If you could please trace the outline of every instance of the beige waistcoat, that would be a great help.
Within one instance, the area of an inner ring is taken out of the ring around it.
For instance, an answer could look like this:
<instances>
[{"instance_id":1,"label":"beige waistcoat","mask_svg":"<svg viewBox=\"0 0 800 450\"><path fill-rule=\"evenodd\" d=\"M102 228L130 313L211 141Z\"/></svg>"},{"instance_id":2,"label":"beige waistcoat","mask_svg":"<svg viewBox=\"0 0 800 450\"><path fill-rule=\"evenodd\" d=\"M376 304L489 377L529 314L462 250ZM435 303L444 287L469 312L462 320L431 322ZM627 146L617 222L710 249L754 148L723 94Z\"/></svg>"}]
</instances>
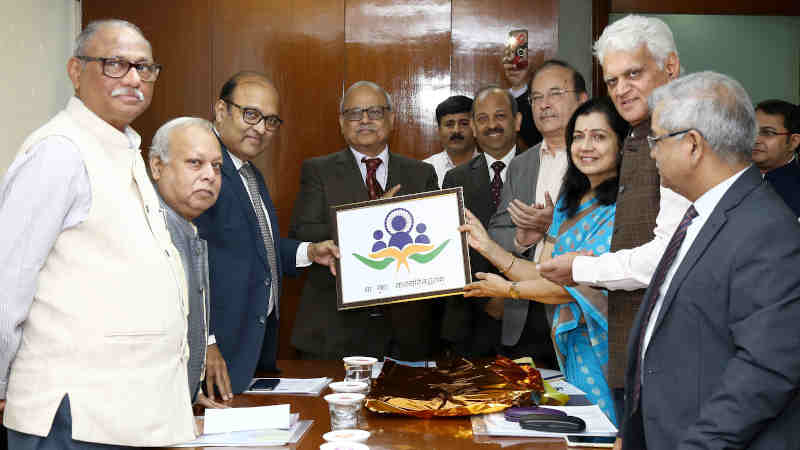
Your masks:
<instances>
[{"instance_id":1,"label":"beige waistcoat","mask_svg":"<svg viewBox=\"0 0 800 450\"><path fill-rule=\"evenodd\" d=\"M185 278L178 251L173 247L155 191L149 181L138 149L131 149L128 138L92 113L75 97L65 109L27 139L20 151L26 151L46 136L60 135L72 141L81 151L91 185L91 207L87 221L60 233L39 275L36 294L23 330L21 346L11 366L4 421L7 427L24 433L46 436L63 395L69 395L74 440L133 446L155 446L190 440L196 436L187 383L187 322L188 304Z\"/></svg>"}]
</instances>

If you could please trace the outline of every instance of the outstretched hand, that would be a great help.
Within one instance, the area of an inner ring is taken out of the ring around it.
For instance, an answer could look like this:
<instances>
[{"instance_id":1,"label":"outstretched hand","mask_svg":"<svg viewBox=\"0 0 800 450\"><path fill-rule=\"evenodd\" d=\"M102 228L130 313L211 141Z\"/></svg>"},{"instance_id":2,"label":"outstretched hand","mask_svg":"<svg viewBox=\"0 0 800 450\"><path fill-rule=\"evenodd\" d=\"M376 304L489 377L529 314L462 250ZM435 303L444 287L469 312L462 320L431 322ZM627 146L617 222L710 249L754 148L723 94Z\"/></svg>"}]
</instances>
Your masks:
<instances>
[{"instance_id":1,"label":"outstretched hand","mask_svg":"<svg viewBox=\"0 0 800 450\"><path fill-rule=\"evenodd\" d=\"M335 259L340 257L339 249L332 240L328 240L309 244L308 249L308 258L315 263L322 265L328 266L332 274L336 277L336 270Z\"/></svg>"},{"instance_id":2,"label":"outstretched hand","mask_svg":"<svg viewBox=\"0 0 800 450\"><path fill-rule=\"evenodd\" d=\"M464 297L507 297L509 292L510 282L497 274L479 272L475 274L480 281L473 282L466 285L464 289Z\"/></svg>"},{"instance_id":3,"label":"outstretched hand","mask_svg":"<svg viewBox=\"0 0 800 450\"><path fill-rule=\"evenodd\" d=\"M564 253L539 264L537 268L541 276L554 283L564 286L572 286L576 285L572 273L572 268L573 262L576 256L592 256L592 252L584 251Z\"/></svg>"}]
</instances>

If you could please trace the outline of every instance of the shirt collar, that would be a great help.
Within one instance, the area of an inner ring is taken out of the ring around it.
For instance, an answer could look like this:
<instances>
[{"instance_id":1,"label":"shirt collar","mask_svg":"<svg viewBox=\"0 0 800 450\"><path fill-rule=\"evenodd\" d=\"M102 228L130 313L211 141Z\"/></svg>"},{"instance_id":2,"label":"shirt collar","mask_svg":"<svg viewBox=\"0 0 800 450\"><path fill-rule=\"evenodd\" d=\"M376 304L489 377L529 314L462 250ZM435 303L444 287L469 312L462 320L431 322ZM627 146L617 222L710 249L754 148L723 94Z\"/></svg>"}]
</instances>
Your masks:
<instances>
[{"instance_id":1,"label":"shirt collar","mask_svg":"<svg viewBox=\"0 0 800 450\"><path fill-rule=\"evenodd\" d=\"M235 170L238 172L245 163L244 161L243 161L235 155L229 150L226 149L233 163Z\"/></svg>"},{"instance_id":2,"label":"shirt collar","mask_svg":"<svg viewBox=\"0 0 800 450\"><path fill-rule=\"evenodd\" d=\"M529 86L525 85L524 86L518 89L519 90L514 90L513 88L509 88L509 92L511 93L513 97L517 98L522 95L528 91L528 87Z\"/></svg>"},{"instance_id":3,"label":"shirt collar","mask_svg":"<svg viewBox=\"0 0 800 450\"><path fill-rule=\"evenodd\" d=\"M511 149L503 158L499 159L501 161L505 164L504 169L508 168L511 161L516 155L516 144ZM493 163L498 160L492 157L488 152L484 152L485 157L490 170Z\"/></svg>"},{"instance_id":4,"label":"shirt collar","mask_svg":"<svg viewBox=\"0 0 800 450\"><path fill-rule=\"evenodd\" d=\"M384 167L388 167L388 145L386 145L382 151L375 157L380 158ZM374 158L360 152L359 152L351 147L349 147L355 158L357 163L361 165L362 158Z\"/></svg>"},{"instance_id":5,"label":"shirt collar","mask_svg":"<svg viewBox=\"0 0 800 450\"><path fill-rule=\"evenodd\" d=\"M712 212L723 196L732 185L750 166L748 166L710 189L700 196L693 204L699 216L709 217Z\"/></svg>"},{"instance_id":6,"label":"shirt collar","mask_svg":"<svg viewBox=\"0 0 800 450\"><path fill-rule=\"evenodd\" d=\"M443 152L446 163L446 167L448 168L452 168L456 167L456 165L451 158L449 154L445 149ZM467 161L471 161L473 159L479 154L476 148L475 148Z\"/></svg>"},{"instance_id":7,"label":"shirt collar","mask_svg":"<svg viewBox=\"0 0 800 450\"><path fill-rule=\"evenodd\" d=\"M546 155L554 158L565 151L565 148L557 149L553 149L551 150L547 144L546 140L543 139L541 142L540 151L540 155Z\"/></svg>"}]
</instances>

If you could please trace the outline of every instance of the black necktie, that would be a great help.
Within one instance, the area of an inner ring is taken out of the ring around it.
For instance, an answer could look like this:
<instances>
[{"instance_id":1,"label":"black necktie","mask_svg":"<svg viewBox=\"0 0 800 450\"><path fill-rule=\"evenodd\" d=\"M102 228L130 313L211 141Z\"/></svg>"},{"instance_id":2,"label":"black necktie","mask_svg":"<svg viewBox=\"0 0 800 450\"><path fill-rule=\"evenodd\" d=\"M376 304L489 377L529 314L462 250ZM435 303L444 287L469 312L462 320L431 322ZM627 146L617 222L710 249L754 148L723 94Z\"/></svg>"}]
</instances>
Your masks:
<instances>
[{"instance_id":1,"label":"black necktie","mask_svg":"<svg viewBox=\"0 0 800 450\"><path fill-rule=\"evenodd\" d=\"M503 182L501 176L501 171L505 168L505 164L501 161L496 161L490 166L494 171L494 175L491 181L492 205L492 211L495 212L500 202L501 195L503 186Z\"/></svg>"}]
</instances>

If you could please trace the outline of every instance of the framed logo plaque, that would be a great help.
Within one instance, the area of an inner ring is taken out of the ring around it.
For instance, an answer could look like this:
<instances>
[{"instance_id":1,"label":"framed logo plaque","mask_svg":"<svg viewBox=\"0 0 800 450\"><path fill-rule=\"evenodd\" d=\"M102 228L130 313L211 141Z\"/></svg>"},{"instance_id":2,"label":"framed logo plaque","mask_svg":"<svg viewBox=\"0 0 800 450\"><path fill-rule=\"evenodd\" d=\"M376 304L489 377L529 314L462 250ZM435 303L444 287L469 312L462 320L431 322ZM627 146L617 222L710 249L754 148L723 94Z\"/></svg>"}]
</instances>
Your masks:
<instances>
[{"instance_id":1,"label":"framed logo plaque","mask_svg":"<svg viewBox=\"0 0 800 450\"><path fill-rule=\"evenodd\" d=\"M458 232L458 227L465 223L463 192L461 187L337 206L331 208L335 239L340 251L340 258L336 261L338 310L342 310L426 299L462 293L465 285L471 281L471 272L466 234Z\"/></svg>"}]
</instances>

